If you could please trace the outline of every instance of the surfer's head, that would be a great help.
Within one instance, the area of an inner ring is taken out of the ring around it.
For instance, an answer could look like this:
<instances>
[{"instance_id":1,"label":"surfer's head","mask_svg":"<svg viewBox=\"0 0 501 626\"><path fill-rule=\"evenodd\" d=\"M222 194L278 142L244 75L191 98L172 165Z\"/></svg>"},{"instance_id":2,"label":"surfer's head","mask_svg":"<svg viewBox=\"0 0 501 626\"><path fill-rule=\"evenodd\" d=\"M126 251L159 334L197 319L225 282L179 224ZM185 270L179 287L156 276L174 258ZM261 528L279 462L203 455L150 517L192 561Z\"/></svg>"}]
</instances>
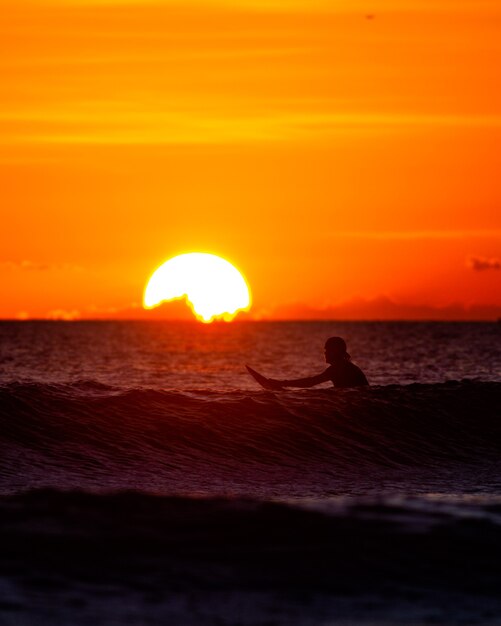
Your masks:
<instances>
[{"instance_id":1,"label":"surfer's head","mask_svg":"<svg viewBox=\"0 0 501 626\"><path fill-rule=\"evenodd\" d=\"M337 362L341 360L350 360L350 356L347 352L346 344L344 340L340 337L330 337L325 344L325 359L327 363Z\"/></svg>"}]
</instances>

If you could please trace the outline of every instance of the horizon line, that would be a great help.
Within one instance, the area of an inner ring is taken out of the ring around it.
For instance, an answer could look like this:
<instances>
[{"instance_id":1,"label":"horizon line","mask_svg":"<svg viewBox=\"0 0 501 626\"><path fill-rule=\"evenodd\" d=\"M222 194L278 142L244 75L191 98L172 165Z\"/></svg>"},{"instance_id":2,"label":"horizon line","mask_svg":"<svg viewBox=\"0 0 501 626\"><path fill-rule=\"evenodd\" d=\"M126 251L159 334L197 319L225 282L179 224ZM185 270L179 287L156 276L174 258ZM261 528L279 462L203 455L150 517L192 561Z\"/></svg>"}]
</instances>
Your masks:
<instances>
[{"instance_id":1,"label":"horizon line","mask_svg":"<svg viewBox=\"0 0 501 626\"><path fill-rule=\"evenodd\" d=\"M230 326L234 323L345 323L386 323L390 322L405 323L501 323L501 317L480 319L476 318L382 318L358 318L354 319L346 318L297 318L235 319L228 321L215 319L211 322L201 322L196 319L169 318L161 319L123 318L101 318L55 319L39 317L25 319L0 317L0 323L28 323L33 322L60 323L112 322L125 323L133 322L148 323L175 323L198 324L205 326L210 326L214 324Z\"/></svg>"}]
</instances>

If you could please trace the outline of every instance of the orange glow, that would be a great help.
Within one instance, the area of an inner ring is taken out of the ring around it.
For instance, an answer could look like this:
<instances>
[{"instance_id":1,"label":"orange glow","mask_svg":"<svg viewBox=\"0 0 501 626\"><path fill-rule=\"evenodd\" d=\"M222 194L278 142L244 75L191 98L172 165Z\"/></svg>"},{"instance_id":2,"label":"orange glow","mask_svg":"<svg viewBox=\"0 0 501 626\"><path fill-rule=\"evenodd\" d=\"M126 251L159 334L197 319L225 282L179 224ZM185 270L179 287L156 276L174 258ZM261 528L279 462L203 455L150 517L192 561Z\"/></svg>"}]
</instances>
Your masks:
<instances>
[{"instance_id":1,"label":"orange glow","mask_svg":"<svg viewBox=\"0 0 501 626\"><path fill-rule=\"evenodd\" d=\"M501 4L496 0L371 0L284 0L0 0L2 16L0 23L0 176L2 223L0 238L0 318L146 318L184 315L184 306L170 305L145 312L141 300L145 276L165 258L190 250L216 250L244 269L254 294L249 319L312 318L501 318L501 191L498 160L501 149L501 91L496 80L501 64Z\"/></svg>"},{"instance_id":2,"label":"orange glow","mask_svg":"<svg viewBox=\"0 0 501 626\"><path fill-rule=\"evenodd\" d=\"M154 308L163 302L185 297L197 319L208 324L218 317L230 322L239 311L249 311L251 301L249 289L245 280L239 271L229 262L215 255L204 253L187 253L170 259L156 269L146 285L142 303L146 309Z\"/></svg>"}]
</instances>

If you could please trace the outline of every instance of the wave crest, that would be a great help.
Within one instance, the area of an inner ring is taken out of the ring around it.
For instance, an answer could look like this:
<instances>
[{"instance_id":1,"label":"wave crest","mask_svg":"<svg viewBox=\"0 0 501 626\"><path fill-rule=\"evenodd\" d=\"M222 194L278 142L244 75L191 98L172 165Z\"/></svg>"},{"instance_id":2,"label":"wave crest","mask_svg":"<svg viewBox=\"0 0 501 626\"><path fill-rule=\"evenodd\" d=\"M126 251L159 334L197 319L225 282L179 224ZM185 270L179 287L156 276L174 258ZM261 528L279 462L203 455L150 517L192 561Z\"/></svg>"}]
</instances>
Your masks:
<instances>
[{"instance_id":1,"label":"wave crest","mask_svg":"<svg viewBox=\"0 0 501 626\"><path fill-rule=\"evenodd\" d=\"M98 485L100 479L120 485L123 477L128 476L125 486L131 486L131 471L141 480L155 477L155 484L177 485L187 490L201 488L204 480L254 481L280 479L280 472L287 473L287 481L296 472L298 481L315 478L319 474L334 477L367 475L375 471L449 467L456 463L466 465L497 463L501 452L501 427L499 416L501 401L501 384L475 381L460 381L441 384L377 387L353 390L294 391L274 394L269 392L188 392L113 388L91 381L81 381L72 385L11 384L0 387L0 442L8 453L0 463L0 478L8 472L13 457L38 469L38 475L87 473Z\"/></svg>"}]
</instances>

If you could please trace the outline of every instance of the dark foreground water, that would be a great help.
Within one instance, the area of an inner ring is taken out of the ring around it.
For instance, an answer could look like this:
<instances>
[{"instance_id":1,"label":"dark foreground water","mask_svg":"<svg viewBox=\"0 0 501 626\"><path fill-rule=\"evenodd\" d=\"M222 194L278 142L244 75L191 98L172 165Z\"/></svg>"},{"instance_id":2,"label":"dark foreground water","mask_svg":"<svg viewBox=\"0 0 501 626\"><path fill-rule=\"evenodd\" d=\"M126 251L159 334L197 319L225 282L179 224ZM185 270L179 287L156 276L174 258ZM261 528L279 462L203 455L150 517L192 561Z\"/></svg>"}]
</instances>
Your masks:
<instances>
[{"instance_id":1,"label":"dark foreground water","mask_svg":"<svg viewBox=\"0 0 501 626\"><path fill-rule=\"evenodd\" d=\"M6 323L0 323L0 624L386 624L459 623L500 624L501 618L501 324L252 323L212 325L153 323ZM333 333L346 337L353 360L365 370L373 386L367 389L337 390L328 387L272 393L258 388L242 367L245 362L270 375L289 378L322 371L322 343Z\"/></svg>"}]
</instances>

